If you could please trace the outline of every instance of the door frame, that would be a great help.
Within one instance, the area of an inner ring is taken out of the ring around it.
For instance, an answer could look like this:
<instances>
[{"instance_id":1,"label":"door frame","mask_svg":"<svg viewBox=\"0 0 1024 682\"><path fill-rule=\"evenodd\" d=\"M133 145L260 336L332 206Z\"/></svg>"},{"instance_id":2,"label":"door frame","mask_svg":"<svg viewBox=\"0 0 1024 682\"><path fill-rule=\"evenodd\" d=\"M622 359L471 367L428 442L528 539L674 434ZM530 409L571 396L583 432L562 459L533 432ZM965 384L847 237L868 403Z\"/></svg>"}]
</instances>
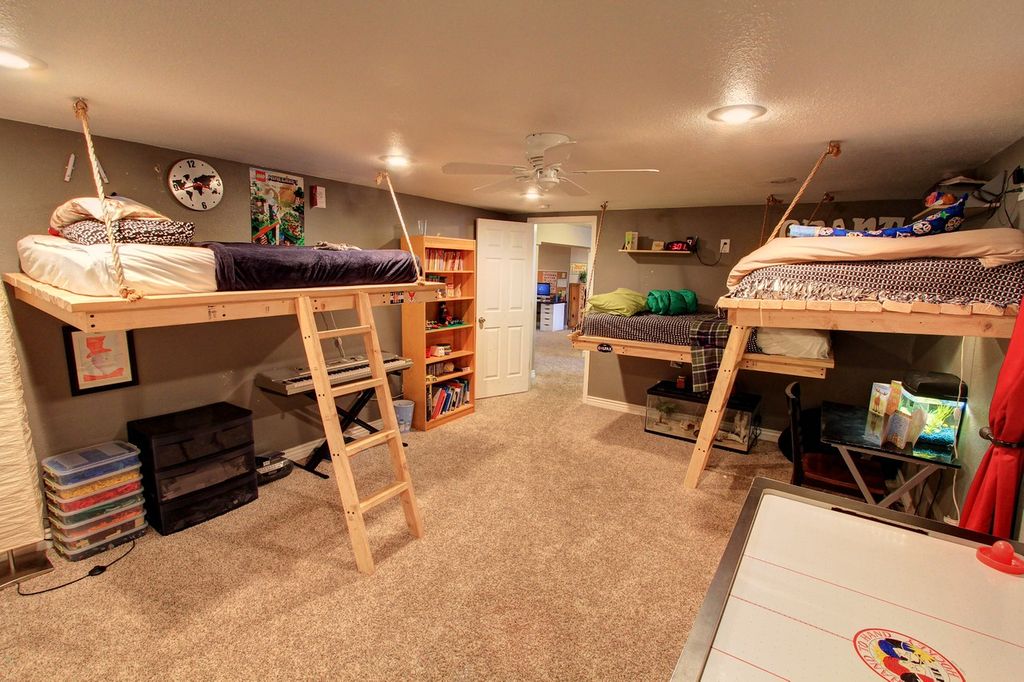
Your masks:
<instances>
[{"instance_id":1,"label":"door frame","mask_svg":"<svg viewBox=\"0 0 1024 682\"><path fill-rule=\"evenodd\" d=\"M535 264L540 262L536 258L539 247L537 240L537 224L566 223L586 224L590 226L590 243L587 267L588 285L592 288L594 264L596 260L597 214L591 215L559 215L529 216L526 221L532 225L535 256ZM584 351L584 368L583 395L584 401L589 394L589 383L590 353ZM534 356L535 344L531 343L530 350L530 360L531 372L534 367ZM534 299L534 320L536 317L536 299Z\"/></svg>"}]
</instances>

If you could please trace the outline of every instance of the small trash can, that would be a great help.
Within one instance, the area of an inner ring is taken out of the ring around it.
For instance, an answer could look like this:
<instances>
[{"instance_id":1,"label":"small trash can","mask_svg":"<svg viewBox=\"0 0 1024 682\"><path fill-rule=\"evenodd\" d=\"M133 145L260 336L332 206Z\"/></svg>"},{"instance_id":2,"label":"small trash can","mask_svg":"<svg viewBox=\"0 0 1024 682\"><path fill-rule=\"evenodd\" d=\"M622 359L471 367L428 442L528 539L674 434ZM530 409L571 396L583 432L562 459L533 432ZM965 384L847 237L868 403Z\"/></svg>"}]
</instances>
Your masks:
<instances>
[{"instance_id":1,"label":"small trash can","mask_svg":"<svg viewBox=\"0 0 1024 682\"><path fill-rule=\"evenodd\" d=\"M400 432L409 432L411 429L414 407L414 402L410 400L406 400L402 399L393 401Z\"/></svg>"}]
</instances>

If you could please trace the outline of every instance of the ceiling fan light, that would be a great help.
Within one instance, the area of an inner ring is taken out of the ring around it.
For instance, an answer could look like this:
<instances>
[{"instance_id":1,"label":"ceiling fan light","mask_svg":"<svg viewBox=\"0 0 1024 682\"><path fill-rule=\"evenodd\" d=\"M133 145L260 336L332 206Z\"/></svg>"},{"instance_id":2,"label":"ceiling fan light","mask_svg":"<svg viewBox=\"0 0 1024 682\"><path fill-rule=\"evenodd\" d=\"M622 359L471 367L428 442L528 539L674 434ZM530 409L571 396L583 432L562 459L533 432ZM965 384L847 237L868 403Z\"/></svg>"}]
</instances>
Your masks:
<instances>
[{"instance_id":1,"label":"ceiling fan light","mask_svg":"<svg viewBox=\"0 0 1024 682\"><path fill-rule=\"evenodd\" d=\"M539 189L535 187L531 187L526 189L522 195L524 199L532 200L536 200L541 197L541 193Z\"/></svg>"},{"instance_id":2,"label":"ceiling fan light","mask_svg":"<svg viewBox=\"0 0 1024 682\"><path fill-rule=\"evenodd\" d=\"M391 154L379 157L385 164L390 169L406 168L412 163L408 156L401 154Z\"/></svg>"},{"instance_id":3,"label":"ceiling fan light","mask_svg":"<svg viewBox=\"0 0 1024 682\"><path fill-rule=\"evenodd\" d=\"M763 116L767 111L766 107L754 104L739 104L720 107L708 112L707 116L711 119L716 121L734 125L745 123L756 118Z\"/></svg>"},{"instance_id":4,"label":"ceiling fan light","mask_svg":"<svg viewBox=\"0 0 1024 682\"><path fill-rule=\"evenodd\" d=\"M42 68L43 64L39 61L10 49L6 48L0 48L0 67L15 70L26 70L34 67L38 68Z\"/></svg>"}]
</instances>

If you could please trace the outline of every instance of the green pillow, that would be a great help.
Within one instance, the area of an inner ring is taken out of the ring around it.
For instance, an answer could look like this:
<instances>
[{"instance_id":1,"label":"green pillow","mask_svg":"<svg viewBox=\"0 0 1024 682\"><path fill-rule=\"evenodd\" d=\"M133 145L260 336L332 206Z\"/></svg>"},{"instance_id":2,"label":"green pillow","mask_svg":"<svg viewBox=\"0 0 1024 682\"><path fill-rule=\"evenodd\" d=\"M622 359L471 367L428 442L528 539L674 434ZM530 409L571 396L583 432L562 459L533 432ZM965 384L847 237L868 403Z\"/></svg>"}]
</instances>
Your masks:
<instances>
[{"instance_id":1,"label":"green pillow","mask_svg":"<svg viewBox=\"0 0 1024 682\"><path fill-rule=\"evenodd\" d=\"M647 309L645 296L639 292L624 288L619 288L612 292L592 296L587 306L586 313L591 311L621 316L631 316Z\"/></svg>"}]
</instances>

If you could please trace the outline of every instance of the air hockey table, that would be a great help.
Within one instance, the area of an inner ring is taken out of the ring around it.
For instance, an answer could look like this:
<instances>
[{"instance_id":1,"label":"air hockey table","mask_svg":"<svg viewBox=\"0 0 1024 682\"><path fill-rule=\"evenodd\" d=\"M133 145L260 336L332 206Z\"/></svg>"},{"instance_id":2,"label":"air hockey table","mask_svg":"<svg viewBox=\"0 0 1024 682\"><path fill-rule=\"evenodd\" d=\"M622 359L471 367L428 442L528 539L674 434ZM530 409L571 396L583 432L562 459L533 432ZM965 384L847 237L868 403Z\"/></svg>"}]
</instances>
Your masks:
<instances>
[{"instance_id":1,"label":"air hockey table","mask_svg":"<svg viewBox=\"0 0 1024 682\"><path fill-rule=\"evenodd\" d=\"M889 680L896 682L988 682L1024 680L1024 576L999 571L978 559L978 549L988 557L997 538L879 507L762 478L756 478L673 674L672 680L734 681ZM1010 543L1019 556L1024 550L1020 543ZM1020 556L1010 562L1020 567Z\"/></svg>"}]
</instances>

